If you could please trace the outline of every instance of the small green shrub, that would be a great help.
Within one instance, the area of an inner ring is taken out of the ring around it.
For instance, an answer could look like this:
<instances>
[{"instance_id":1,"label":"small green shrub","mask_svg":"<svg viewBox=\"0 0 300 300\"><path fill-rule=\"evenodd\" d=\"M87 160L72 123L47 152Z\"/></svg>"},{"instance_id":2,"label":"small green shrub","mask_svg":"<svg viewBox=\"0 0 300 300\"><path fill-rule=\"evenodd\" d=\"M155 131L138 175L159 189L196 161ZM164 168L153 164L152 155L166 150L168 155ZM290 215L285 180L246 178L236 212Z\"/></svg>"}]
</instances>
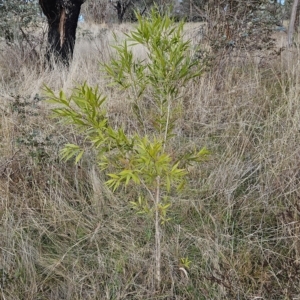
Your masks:
<instances>
[{"instance_id":1,"label":"small green shrub","mask_svg":"<svg viewBox=\"0 0 300 300\"><path fill-rule=\"evenodd\" d=\"M174 134L174 127L176 123L176 114L180 106L180 92L188 81L201 75L199 62L192 59L190 41L183 41L183 23L176 24L168 14L162 16L153 9L149 18L143 18L137 14L138 24L137 29L126 35L126 39L122 45L115 46L117 56L108 64L103 66L113 83L123 89L132 89L134 111L140 126L135 134L129 134L122 128L115 129L110 125L110 121L103 106L106 98L99 93L98 88L92 88L85 84L73 90L72 95L68 98L62 90L57 97L51 89L46 88L49 99L60 107L53 109L54 115L75 126L85 138L88 145L97 152L97 160L101 169L106 171L109 178L106 183L114 191L122 187L131 186L137 187L139 192L138 200L130 202L138 214L145 214L152 217L155 229L155 274L158 289L161 282L161 238L162 224L169 221L167 213L171 206L171 195L183 189L187 172L184 166L194 162L199 162L206 158L208 152L205 148L178 156L171 151L171 141ZM75 156L75 164L83 157L84 149L78 145L67 144L62 151L62 157L67 160ZM131 47L137 44L142 45L147 48L148 58L144 60L134 59ZM145 120L154 126L147 133L145 129ZM151 102L145 107L145 93L151 96ZM189 266L189 261L184 259L183 266Z\"/></svg>"}]
</instances>

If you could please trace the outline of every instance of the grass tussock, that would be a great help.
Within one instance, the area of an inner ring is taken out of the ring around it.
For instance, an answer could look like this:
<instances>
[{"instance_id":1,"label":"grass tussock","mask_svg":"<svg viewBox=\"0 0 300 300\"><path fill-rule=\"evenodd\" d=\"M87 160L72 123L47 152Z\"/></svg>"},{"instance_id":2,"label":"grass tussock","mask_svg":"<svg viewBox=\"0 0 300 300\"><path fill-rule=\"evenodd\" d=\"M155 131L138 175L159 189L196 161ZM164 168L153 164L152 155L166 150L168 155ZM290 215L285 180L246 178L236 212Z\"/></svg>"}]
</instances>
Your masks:
<instances>
[{"instance_id":1,"label":"grass tussock","mask_svg":"<svg viewBox=\"0 0 300 300\"><path fill-rule=\"evenodd\" d=\"M85 81L91 85L97 85L108 98L107 107L109 116L117 126L123 126L129 132L136 128L129 95L110 86L99 67L99 61L108 61L112 51L108 44L113 41L111 28L103 27L92 32L80 31L74 59L69 71L59 68L47 71L34 59L29 64L5 48L0 54L1 77L0 86L1 112L0 117L1 158L0 165L0 298L8 300L25 299L232 299L298 299L300 295L300 172L300 150L299 146L300 112L299 104L300 84L299 50L285 51L277 56L258 58L246 53L222 56L199 80L189 85L182 98L183 108L178 114L172 151L205 146L211 151L210 161L189 167L188 186L180 197L172 200L171 221L165 225L163 242L162 291L154 292L153 271L154 267L152 221L142 218L134 213L128 204L136 194L135 190L123 190L114 194L103 184L107 179L97 168L92 155L86 155L79 166L59 160L59 151L66 142L80 143L81 139L71 128L65 128L50 117L50 105L44 101L43 83L58 91L61 87L66 91ZM182 258L188 258L190 264L188 269L182 265ZM144 49L135 49L142 57Z\"/></svg>"}]
</instances>

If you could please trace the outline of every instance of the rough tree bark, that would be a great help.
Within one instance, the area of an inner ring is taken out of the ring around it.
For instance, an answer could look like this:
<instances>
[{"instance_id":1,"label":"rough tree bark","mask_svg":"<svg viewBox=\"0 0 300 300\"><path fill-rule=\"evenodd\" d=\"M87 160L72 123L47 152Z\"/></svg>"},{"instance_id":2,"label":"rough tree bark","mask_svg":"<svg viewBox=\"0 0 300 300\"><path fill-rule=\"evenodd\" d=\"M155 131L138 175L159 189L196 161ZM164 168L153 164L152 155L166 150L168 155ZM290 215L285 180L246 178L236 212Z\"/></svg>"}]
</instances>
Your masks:
<instances>
[{"instance_id":1,"label":"rough tree bark","mask_svg":"<svg viewBox=\"0 0 300 300\"><path fill-rule=\"evenodd\" d=\"M47 61L51 64L52 56L56 62L60 62L68 66L72 58L75 44L77 23L80 12L81 6L85 0L39 0L39 3L45 16L47 17L49 27L48 32L48 43L46 53L46 57Z\"/></svg>"},{"instance_id":2,"label":"rough tree bark","mask_svg":"<svg viewBox=\"0 0 300 300\"><path fill-rule=\"evenodd\" d=\"M296 17L297 9L299 2L299 0L294 0L293 3L291 14L289 25L288 34L288 47L291 47L293 43L293 36L295 23Z\"/></svg>"}]
</instances>

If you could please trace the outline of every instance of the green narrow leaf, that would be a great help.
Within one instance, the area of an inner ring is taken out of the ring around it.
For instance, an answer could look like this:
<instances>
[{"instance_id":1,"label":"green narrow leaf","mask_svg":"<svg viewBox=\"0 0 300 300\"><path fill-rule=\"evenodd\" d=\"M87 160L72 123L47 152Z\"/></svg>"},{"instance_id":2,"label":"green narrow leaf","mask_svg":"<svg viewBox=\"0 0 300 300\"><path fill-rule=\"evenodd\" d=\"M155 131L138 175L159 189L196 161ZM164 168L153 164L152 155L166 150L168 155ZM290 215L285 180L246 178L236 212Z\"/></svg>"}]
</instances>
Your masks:
<instances>
[{"instance_id":1,"label":"green narrow leaf","mask_svg":"<svg viewBox=\"0 0 300 300\"><path fill-rule=\"evenodd\" d=\"M168 194L170 192L171 188L171 184L170 177L168 176L166 176L166 187Z\"/></svg>"},{"instance_id":2,"label":"green narrow leaf","mask_svg":"<svg viewBox=\"0 0 300 300\"><path fill-rule=\"evenodd\" d=\"M82 157L84 153L84 150L81 150L77 156L76 155L75 164L77 164L79 162Z\"/></svg>"}]
</instances>

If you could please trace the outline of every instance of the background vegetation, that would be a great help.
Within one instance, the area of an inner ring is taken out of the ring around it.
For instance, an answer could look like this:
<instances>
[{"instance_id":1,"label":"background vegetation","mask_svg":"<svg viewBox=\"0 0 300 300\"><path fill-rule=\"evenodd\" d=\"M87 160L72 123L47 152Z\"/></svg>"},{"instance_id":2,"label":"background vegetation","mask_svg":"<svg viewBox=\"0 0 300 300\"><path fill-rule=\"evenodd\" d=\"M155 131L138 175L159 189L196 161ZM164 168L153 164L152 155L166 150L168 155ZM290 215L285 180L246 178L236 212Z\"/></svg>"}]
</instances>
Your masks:
<instances>
[{"instance_id":1,"label":"background vegetation","mask_svg":"<svg viewBox=\"0 0 300 300\"><path fill-rule=\"evenodd\" d=\"M125 189L113 194L104 183L108 178L97 169L93 152L87 152L78 165L60 160L59 152L65 143L84 144L84 140L72 126L66 127L50 117L52 106L45 101L44 84L58 92L62 88L68 96L74 87L85 82L91 86L98 86L107 97L105 107L113 128L121 127L130 135L140 125L133 117L131 90L121 91L114 87L99 66L99 62L109 62L115 51L108 45L114 43L113 34L121 39L123 32L131 31L133 25L128 24L107 26L81 23L73 62L68 71L58 66L51 70L44 68L38 55L26 60L23 50L2 40L0 56L0 98L1 102L0 123L1 152L0 171L0 293L2 299L238 299L296 299L300 297L300 245L299 168L300 80L298 39L294 38L296 47L278 52L286 38L285 32L273 32L274 49L249 49L213 50L200 29L203 24L191 23L185 25L185 37L192 40L197 56L207 67L201 77L188 84L181 100L185 108L178 112L170 149L175 155L207 146L211 153L209 161L188 167L188 182L183 194L174 196L162 239L162 288L155 294L153 270L154 263L153 220L137 216L129 204L133 199L135 190ZM143 47L137 45L132 51L142 59L147 55ZM34 37L42 36L43 30L36 31ZM149 104L145 101L143 109L147 110ZM147 93L145 100L152 101Z\"/></svg>"}]
</instances>

